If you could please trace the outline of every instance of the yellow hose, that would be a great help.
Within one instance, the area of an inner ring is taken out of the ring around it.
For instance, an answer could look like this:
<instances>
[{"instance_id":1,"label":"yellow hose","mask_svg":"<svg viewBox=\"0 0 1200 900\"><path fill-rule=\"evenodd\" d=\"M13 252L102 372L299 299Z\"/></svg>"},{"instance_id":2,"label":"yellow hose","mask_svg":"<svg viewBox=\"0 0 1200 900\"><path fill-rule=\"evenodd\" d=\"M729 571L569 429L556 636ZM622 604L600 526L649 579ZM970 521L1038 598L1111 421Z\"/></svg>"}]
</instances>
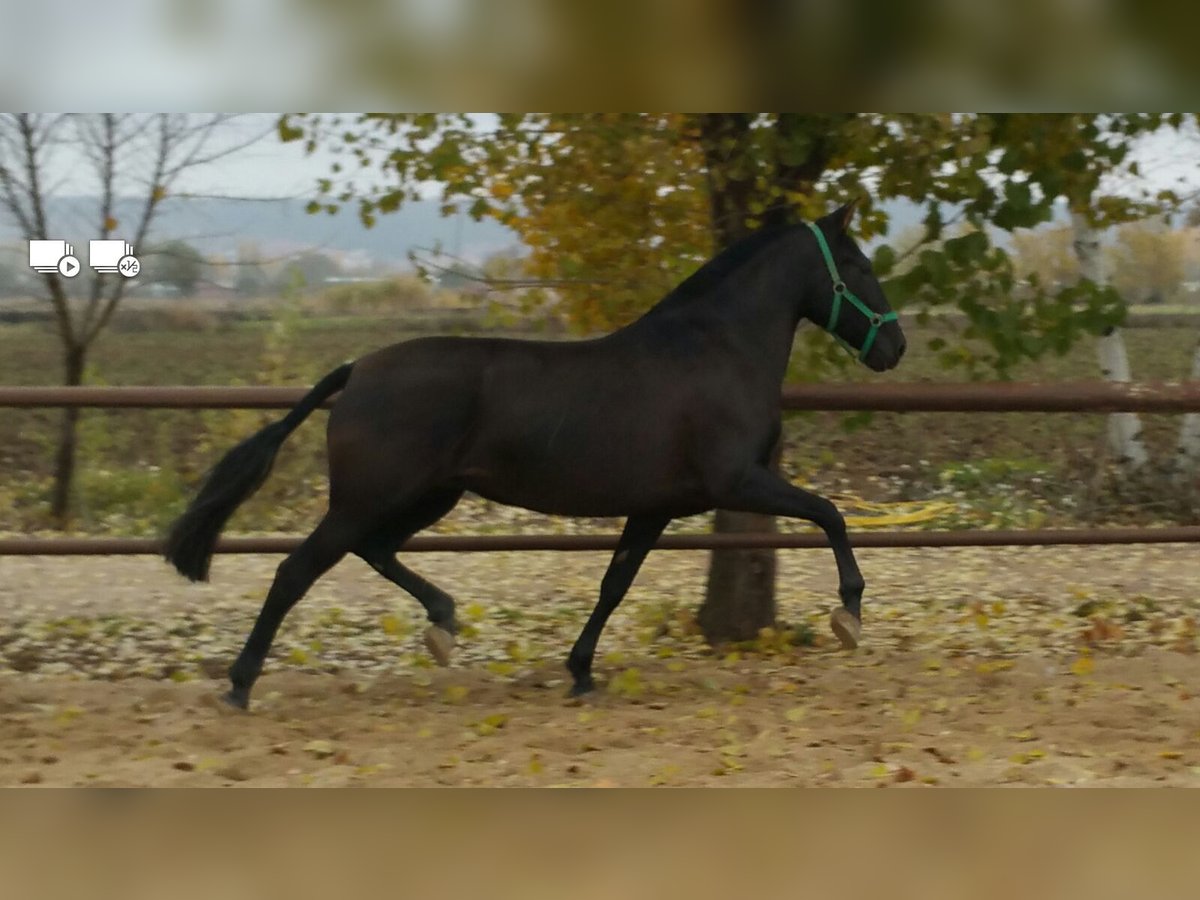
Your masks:
<instances>
[{"instance_id":1,"label":"yellow hose","mask_svg":"<svg viewBox=\"0 0 1200 900\"><path fill-rule=\"evenodd\" d=\"M841 509L849 508L870 511L870 514L843 515L848 525L858 528L874 528L921 524L933 521L956 510L956 504L944 500L877 502L864 500L850 494L826 494Z\"/></svg>"}]
</instances>

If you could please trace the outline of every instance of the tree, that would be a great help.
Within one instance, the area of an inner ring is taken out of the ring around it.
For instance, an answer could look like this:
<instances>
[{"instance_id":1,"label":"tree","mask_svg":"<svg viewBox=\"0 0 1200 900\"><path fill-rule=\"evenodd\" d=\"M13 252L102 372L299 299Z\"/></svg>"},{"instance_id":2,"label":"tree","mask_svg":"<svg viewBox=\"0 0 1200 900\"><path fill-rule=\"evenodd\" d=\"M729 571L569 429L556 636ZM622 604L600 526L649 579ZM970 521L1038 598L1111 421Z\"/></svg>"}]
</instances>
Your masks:
<instances>
[{"instance_id":1,"label":"tree","mask_svg":"<svg viewBox=\"0 0 1200 900\"><path fill-rule=\"evenodd\" d=\"M267 284L267 278L263 266L261 250L255 242L243 242L237 247L236 270L234 282L235 293L242 298L256 297L262 294Z\"/></svg>"},{"instance_id":2,"label":"tree","mask_svg":"<svg viewBox=\"0 0 1200 900\"><path fill-rule=\"evenodd\" d=\"M1160 115L588 114L582 115L512 114L486 121L463 115L409 114L355 117L284 116L280 136L343 153L310 206L313 211L356 202L364 224L398 208L431 181L443 184L445 212L464 206L474 217L492 216L514 227L529 249L529 269L556 289L577 329L587 331L619 325L647 308L710 254L755 227L817 215L849 197L867 198L859 230L865 238L884 236L889 217L874 201L903 197L923 205L923 237L902 252L884 240L875 251L873 263L894 305L915 314L950 301L966 316L961 341L932 340L926 349L974 376L988 371L1002 376L1018 361L1064 350L1083 334L1100 334L1120 322L1124 307L1113 291L1091 281L1016 291L1013 261L989 234L1034 226L1049 219L1055 199L1065 195L1076 209L1082 201L1097 224L1131 218L1149 206L1097 191L1101 178L1128 165L1128 148L1136 136L1177 121ZM713 641L749 637L774 621L773 553L717 552L700 621ZM820 337L802 342L807 370L817 378L847 363L833 343ZM718 528L765 528L766 522L718 515Z\"/></svg>"},{"instance_id":3,"label":"tree","mask_svg":"<svg viewBox=\"0 0 1200 900\"><path fill-rule=\"evenodd\" d=\"M1054 226L1030 230L1022 229L1012 234L1012 253L1015 272L1018 277L1025 280L1032 280L1050 290L1059 291L1078 281L1081 273L1078 258L1073 247L1074 234L1071 226Z\"/></svg>"},{"instance_id":4,"label":"tree","mask_svg":"<svg viewBox=\"0 0 1200 900\"><path fill-rule=\"evenodd\" d=\"M339 274L341 270L336 260L324 254L313 251L306 251L284 265L278 279L278 285L281 290L293 289L298 286L305 290L317 289L323 286L326 280Z\"/></svg>"},{"instance_id":5,"label":"tree","mask_svg":"<svg viewBox=\"0 0 1200 900\"><path fill-rule=\"evenodd\" d=\"M1107 250L1107 262L1112 283L1127 303L1161 303L1173 300L1180 291L1184 277L1186 250L1184 233L1170 229L1163 221L1143 221L1125 224L1117 228L1116 243Z\"/></svg>"},{"instance_id":6,"label":"tree","mask_svg":"<svg viewBox=\"0 0 1200 900\"><path fill-rule=\"evenodd\" d=\"M121 237L136 247L145 245L160 206L184 174L233 154L262 138L262 133L247 137L231 127L233 116L222 114L199 116L187 114L0 114L0 209L16 222L26 240L64 239L50 204L66 158L75 152L83 162L78 174L88 173L94 180L96 199L87 240ZM52 308L62 351L62 380L67 386L83 383L88 353L123 299L129 281L116 273L67 279L52 271L39 277L40 294ZM61 527L68 523L75 467L78 408L63 411L55 461L51 513Z\"/></svg>"},{"instance_id":7,"label":"tree","mask_svg":"<svg viewBox=\"0 0 1200 900\"><path fill-rule=\"evenodd\" d=\"M181 296L191 296L201 279L207 262L204 256L192 246L181 240L174 240L145 254L148 258L147 263L148 275L151 280L167 284L177 289Z\"/></svg>"}]
</instances>

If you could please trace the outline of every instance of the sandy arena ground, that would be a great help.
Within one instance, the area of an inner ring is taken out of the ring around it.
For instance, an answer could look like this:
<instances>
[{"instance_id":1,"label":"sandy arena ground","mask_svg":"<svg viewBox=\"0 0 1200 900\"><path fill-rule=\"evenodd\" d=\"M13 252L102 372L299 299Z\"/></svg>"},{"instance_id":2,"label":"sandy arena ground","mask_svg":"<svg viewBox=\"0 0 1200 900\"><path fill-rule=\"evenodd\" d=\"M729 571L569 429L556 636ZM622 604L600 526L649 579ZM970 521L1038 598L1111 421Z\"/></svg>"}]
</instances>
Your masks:
<instances>
[{"instance_id":1,"label":"sandy arena ground","mask_svg":"<svg viewBox=\"0 0 1200 900\"><path fill-rule=\"evenodd\" d=\"M466 630L451 668L434 668L423 647L417 605L356 560L346 560L324 579L286 621L248 714L214 702L270 581L278 557L218 557L210 585L190 586L154 558L0 558L0 785L691 785L749 786L1200 785L1200 550L1168 547L859 551L868 584L863 646L853 654L839 650L826 625L837 582L827 550L780 553L780 617L786 633L765 636L754 649L708 651L695 634L691 614L702 595L706 557L689 551L654 553L602 639L596 665L601 688L589 702L568 701L562 659L590 610L607 558L595 553L413 554L409 564L456 595Z\"/></svg>"}]
</instances>

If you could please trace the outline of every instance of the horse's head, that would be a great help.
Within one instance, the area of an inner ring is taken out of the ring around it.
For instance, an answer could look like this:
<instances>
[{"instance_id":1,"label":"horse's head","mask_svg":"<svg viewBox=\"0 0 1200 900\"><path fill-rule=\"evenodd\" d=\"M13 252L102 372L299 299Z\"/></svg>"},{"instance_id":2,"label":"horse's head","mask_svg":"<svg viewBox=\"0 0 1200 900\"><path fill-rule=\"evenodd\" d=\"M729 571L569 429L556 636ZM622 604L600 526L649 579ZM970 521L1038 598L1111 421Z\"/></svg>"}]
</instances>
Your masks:
<instances>
[{"instance_id":1,"label":"horse's head","mask_svg":"<svg viewBox=\"0 0 1200 900\"><path fill-rule=\"evenodd\" d=\"M848 233L856 203L850 203L801 230L812 242L815 275L811 284L818 285L808 302L807 317L833 335L860 361L875 371L885 371L897 365L905 351L906 343L897 315L890 306L868 260Z\"/></svg>"}]
</instances>

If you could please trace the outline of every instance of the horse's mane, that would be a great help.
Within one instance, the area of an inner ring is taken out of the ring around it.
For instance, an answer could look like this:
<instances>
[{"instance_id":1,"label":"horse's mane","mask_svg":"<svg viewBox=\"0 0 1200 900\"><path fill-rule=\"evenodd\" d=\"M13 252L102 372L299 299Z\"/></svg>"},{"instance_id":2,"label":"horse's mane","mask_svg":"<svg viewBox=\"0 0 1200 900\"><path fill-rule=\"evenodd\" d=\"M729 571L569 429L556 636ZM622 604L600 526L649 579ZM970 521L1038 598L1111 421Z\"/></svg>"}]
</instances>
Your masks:
<instances>
[{"instance_id":1,"label":"horse's mane","mask_svg":"<svg viewBox=\"0 0 1200 900\"><path fill-rule=\"evenodd\" d=\"M794 225L777 225L763 228L721 251L677 286L650 310L648 314L664 308L673 309L707 295L732 276L764 248L795 227Z\"/></svg>"}]
</instances>

